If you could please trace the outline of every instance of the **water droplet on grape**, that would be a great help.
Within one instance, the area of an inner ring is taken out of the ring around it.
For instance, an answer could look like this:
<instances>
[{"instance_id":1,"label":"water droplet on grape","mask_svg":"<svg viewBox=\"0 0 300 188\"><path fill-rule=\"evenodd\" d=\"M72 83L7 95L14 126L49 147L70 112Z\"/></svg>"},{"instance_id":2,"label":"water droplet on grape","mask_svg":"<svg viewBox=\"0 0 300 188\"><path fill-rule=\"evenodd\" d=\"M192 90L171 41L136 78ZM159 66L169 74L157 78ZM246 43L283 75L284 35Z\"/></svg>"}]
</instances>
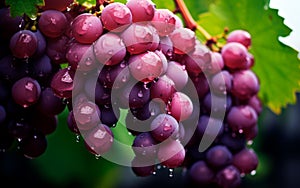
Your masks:
<instances>
[{"instance_id":1,"label":"water droplet on grape","mask_svg":"<svg viewBox=\"0 0 300 188\"><path fill-rule=\"evenodd\" d=\"M256 175L256 170L252 170L254 171L250 171L252 172L250 173L252 176Z\"/></svg>"},{"instance_id":2,"label":"water droplet on grape","mask_svg":"<svg viewBox=\"0 0 300 188\"><path fill-rule=\"evenodd\" d=\"M98 160L100 159L101 155L99 154L95 154L95 159Z\"/></svg>"},{"instance_id":3,"label":"water droplet on grape","mask_svg":"<svg viewBox=\"0 0 300 188\"><path fill-rule=\"evenodd\" d=\"M80 135L78 134L77 133L75 139L76 143L79 143L80 141Z\"/></svg>"},{"instance_id":4,"label":"water droplet on grape","mask_svg":"<svg viewBox=\"0 0 300 188\"><path fill-rule=\"evenodd\" d=\"M172 178L173 178L174 174L174 170L175 169L171 168L169 170L169 177Z\"/></svg>"}]
</instances>

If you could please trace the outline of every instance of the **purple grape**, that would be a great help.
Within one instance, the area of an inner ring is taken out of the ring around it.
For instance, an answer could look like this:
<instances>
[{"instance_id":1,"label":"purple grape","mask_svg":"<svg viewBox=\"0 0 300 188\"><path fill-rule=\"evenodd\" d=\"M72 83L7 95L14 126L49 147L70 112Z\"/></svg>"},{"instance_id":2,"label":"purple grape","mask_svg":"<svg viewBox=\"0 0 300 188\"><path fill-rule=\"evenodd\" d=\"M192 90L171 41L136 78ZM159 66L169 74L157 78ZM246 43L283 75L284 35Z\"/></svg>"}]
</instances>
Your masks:
<instances>
[{"instance_id":1,"label":"purple grape","mask_svg":"<svg viewBox=\"0 0 300 188\"><path fill-rule=\"evenodd\" d=\"M14 138L19 139L23 139L29 136L33 128L27 121L23 120L10 120L10 122L8 124L8 131Z\"/></svg>"},{"instance_id":2,"label":"purple grape","mask_svg":"<svg viewBox=\"0 0 300 188\"><path fill-rule=\"evenodd\" d=\"M154 27L149 24L132 23L126 30L125 30L121 33L121 37L126 47L127 51L131 54L140 54L146 52L146 51L152 49L153 51L153 43L156 43L157 47L159 44L159 37Z\"/></svg>"},{"instance_id":3,"label":"purple grape","mask_svg":"<svg viewBox=\"0 0 300 188\"><path fill-rule=\"evenodd\" d=\"M53 67L50 59L47 55L43 54L45 55L41 56L33 61L32 63L33 65L32 69L33 75L37 80L42 82L43 81L48 81L50 76L52 75L54 67L53 69Z\"/></svg>"},{"instance_id":4,"label":"purple grape","mask_svg":"<svg viewBox=\"0 0 300 188\"><path fill-rule=\"evenodd\" d=\"M166 9L156 9L153 17L151 23L156 29L159 35L162 36L166 36L173 32L175 29L176 19L174 15L170 10Z\"/></svg>"},{"instance_id":5,"label":"purple grape","mask_svg":"<svg viewBox=\"0 0 300 188\"><path fill-rule=\"evenodd\" d=\"M67 19L65 15L61 12L56 10L45 10L47 11L43 11L38 21L38 26L41 32L46 36L50 38L55 38L59 37L63 35L67 27Z\"/></svg>"},{"instance_id":6,"label":"purple grape","mask_svg":"<svg viewBox=\"0 0 300 188\"><path fill-rule=\"evenodd\" d=\"M111 106L106 106L100 107L101 115L101 119L100 119L102 124L104 124L110 127L112 127L116 126L117 123L119 119L120 113L120 112L119 108L115 108L110 105Z\"/></svg>"},{"instance_id":7,"label":"purple grape","mask_svg":"<svg viewBox=\"0 0 300 188\"><path fill-rule=\"evenodd\" d=\"M193 111L193 104L190 98L185 94L181 92L175 92L171 97L170 103L168 103L168 113L174 117L177 121L182 121L188 119L191 115Z\"/></svg>"},{"instance_id":8,"label":"purple grape","mask_svg":"<svg viewBox=\"0 0 300 188\"><path fill-rule=\"evenodd\" d=\"M80 134L80 130L78 129L74 115L73 110L70 110L69 115L68 113L67 124L70 131L76 134Z\"/></svg>"},{"instance_id":9,"label":"purple grape","mask_svg":"<svg viewBox=\"0 0 300 188\"><path fill-rule=\"evenodd\" d=\"M65 11L69 5L70 5L75 1L73 0L44 0L45 3L44 6L40 7L44 10L52 10Z\"/></svg>"},{"instance_id":10,"label":"purple grape","mask_svg":"<svg viewBox=\"0 0 300 188\"><path fill-rule=\"evenodd\" d=\"M223 95L231 91L232 87L232 75L226 70L222 70L222 71L214 75L211 80L211 87L215 94Z\"/></svg>"},{"instance_id":11,"label":"purple grape","mask_svg":"<svg viewBox=\"0 0 300 188\"><path fill-rule=\"evenodd\" d=\"M115 65L121 62L124 58L126 54L126 49L125 44L124 44L122 39L117 35L112 33L107 33L103 35L94 43L93 48L96 59L101 63L105 65Z\"/></svg>"},{"instance_id":12,"label":"purple grape","mask_svg":"<svg viewBox=\"0 0 300 188\"><path fill-rule=\"evenodd\" d=\"M43 114L38 113L31 116L30 121L29 121L32 126L39 131L45 135L53 134L56 129L58 124L58 117L56 116L46 116Z\"/></svg>"},{"instance_id":13,"label":"purple grape","mask_svg":"<svg viewBox=\"0 0 300 188\"><path fill-rule=\"evenodd\" d=\"M155 159L157 154L157 141L153 138L149 132L145 132L137 135L134 140L132 146L134 152L136 156L138 156L149 159Z\"/></svg>"},{"instance_id":14,"label":"purple grape","mask_svg":"<svg viewBox=\"0 0 300 188\"><path fill-rule=\"evenodd\" d=\"M246 129L243 130L243 134L244 134L247 141L253 141L253 140L258 134L258 125L254 125L256 126Z\"/></svg>"},{"instance_id":15,"label":"purple grape","mask_svg":"<svg viewBox=\"0 0 300 188\"><path fill-rule=\"evenodd\" d=\"M256 154L253 149L248 149L246 148L237 153L233 156L233 164L240 172L245 174L249 174L257 168L259 161L258 163L258 158Z\"/></svg>"},{"instance_id":16,"label":"purple grape","mask_svg":"<svg viewBox=\"0 0 300 188\"><path fill-rule=\"evenodd\" d=\"M97 126L86 134L84 138L86 148L93 154L97 155L101 155L109 151L111 148L113 144L113 141L114 137L112 132L109 127L104 124L98 124Z\"/></svg>"},{"instance_id":17,"label":"purple grape","mask_svg":"<svg viewBox=\"0 0 300 188\"><path fill-rule=\"evenodd\" d=\"M158 159L162 165L163 165L169 168L175 168L181 166L184 160L185 156L185 150L183 146L179 141L170 139L160 144L159 146L157 156L158 154Z\"/></svg>"},{"instance_id":18,"label":"purple grape","mask_svg":"<svg viewBox=\"0 0 300 188\"><path fill-rule=\"evenodd\" d=\"M36 107L40 113L41 113L47 116L54 116L60 114L65 109L66 105L60 97L57 97L52 89L48 87L49 88L45 88L41 93L39 100L36 105Z\"/></svg>"},{"instance_id":19,"label":"purple grape","mask_svg":"<svg viewBox=\"0 0 300 188\"><path fill-rule=\"evenodd\" d=\"M225 66L232 70L243 69L247 69L248 62L247 59L248 52L246 48L246 47L239 43L235 42L231 42L224 45L221 52L224 62Z\"/></svg>"},{"instance_id":20,"label":"purple grape","mask_svg":"<svg viewBox=\"0 0 300 188\"><path fill-rule=\"evenodd\" d=\"M212 183L214 179L215 174L213 170L205 163L206 162L201 160L196 162L191 166L191 167L188 172L188 176L190 177L191 181L198 185L199 186L208 185Z\"/></svg>"},{"instance_id":21,"label":"purple grape","mask_svg":"<svg viewBox=\"0 0 300 188\"><path fill-rule=\"evenodd\" d=\"M206 156L206 160L209 165L215 169L219 169L230 164L231 164L232 160L232 154L228 149L226 146L221 145L217 145L212 147L207 151Z\"/></svg>"},{"instance_id":22,"label":"purple grape","mask_svg":"<svg viewBox=\"0 0 300 188\"><path fill-rule=\"evenodd\" d=\"M131 73L132 76L137 80L143 82L150 82L161 75L163 71L163 64L161 59L156 53L148 51L142 54L131 56L129 59L129 69Z\"/></svg>"},{"instance_id":23,"label":"purple grape","mask_svg":"<svg viewBox=\"0 0 300 188\"><path fill-rule=\"evenodd\" d=\"M46 48L47 45L46 40L42 33L41 34L40 30L37 30L35 33L37 40L37 48L35 54L33 56L34 58L43 56L45 54Z\"/></svg>"},{"instance_id":24,"label":"purple grape","mask_svg":"<svg viewBox=\"0 0 300 188\"><path fill-rule=\"evenodd\" d=\"M106 105L111 104L111 89L107 88L106 88L101 84L98 82L97 81L95 86L91 80L95 80L91 76L90 80L87 80L85 81L84 88L85 93L87 97L91 100L95 100L96 104L99 105ZM96 92L94 94L94 98L92 98L93 94L92 92Z\"/></svg>"},{"instance_id":25,"label":"purple grape","mask_svg":"<svg viewBox=\"0 0 300 188\"><path fill-rule=\"evenodd\" d=\"M160 142L161 142L167 139L171 136L173 135L177 135L179 130L179 125L176 119L173 117L167 114L161 114L154 118L154 119L151 123L150 128L151 126L151 134L153 137L155 139Z\"/></svg>"},{"instance_id":26,"label":"purple grape","mask_svg":"<svg viewBox=\"0 0 300 188\"><path fill-rule=\"evenodd\" d=\"M247 99L251 99L250 98L258 93L260 87L258 79L254 72L250 70L242 70L244 71L240 71L233 73L233 77L232 94L238 98L243 100Z\"/></svg>"},{"instance_id":27,"label":"purple grape","mask_svg":"<svg viewBox=\"0 0 300 188\"><path fill-rule=\"evenodd\" d=\"M249 99L248 104L249 105L255 110L258 115L262 112L263 108L263 105L261 99L256 95L255 95Z\"/></svg>"},{"instance_id":28,"label":"purple grape","mask_svg":"<svg viewBox=\"0 0 300 188\"><path fill-rule=\"evenodd\" d=\"M216 175L215 182L216 180L217 185L223 188L236 188L240 187L241 181L240 173L237 168L231 165L228 166L218 172Z\"/></svg>"},{"instance_id":29,"label":"purple grape","mask_svg":"<svg viewBox=\"0 0 300 188\"><path fill-rule=\"evenodd\" d=\"M28 73L26 73L28 70L27 64L20 61L14 58L10 55L6 56L1 59L0 60L0 75L3 80L6 80L12 83L13 83L22 78L28 75Z\"/></svg>"},{"instance_id":30,"label":"purple grape","mask_svg":"<svg viewBox=\"0 0 300 188\"><path fill-rule=\"evenodd\" d=\"M15 102L20 105L26 108L36 103L37 103L41 93L41 88L38 82L35 80L29 77L24 77L16 82L13 86L12 89L12 96Z\"/></svg>"},{"instance_id":31,"label":"purple grape","mask_svg":"<svg viewBox=\"0 0 300 188\"><path fill-rule=\"evenodd\" d=\"M174 30L169 36L173 44L175 54L187 54L191 52L195 49L196 40L195 33L191 30L187 28L178 28Z\"/></svg>"},{"instance_id":32,"label":"purple grape","mask_svg":"<svg viewBox=\"0 0 300 188\"><path fill-rule=\"evenodd\" d=\"M125 61L123 61L119 64L111 66L109 65L104 65L99 75L98 81L105 87L109 88L118 89L124 86L129 80L131 75L129 70L128 65Z\"/></svg>"},{"instance_id":33,"label":"purple grape","mask_svg":"<svg viewBox=\"0 0 300 188\"><path fill-rule=\"evenodd\" d=\"M223 59L220 53L215 52L211 52L211 61L205 64L203 68L203 72L209 76L213 75L219 72L224 68L224 64Z\"/></svg>"},{"instance_id":34,"label":"purple grape","mask_svg":"<svg viewBox=\"0 0 300 188\"><path fill-rule=\"evenodd\" d=\"M190 74L192 74L196 76L200 74L202 72L206 72L206 66L210 65L211 68L213 63L211 62L213 57L212 53L210 53L209 49L205 46L200 43L197 43L196 47L195 45L195 50L186 55L183 60L187 70Z\"/></svg>"},{"instance_id":35,"label":"purple grape","mask_svg":"<svg viewBox=\"0 0 300 188\"><path fill-rule=\"evenodd\" d=\"M67 51L69 44L69 39L68 37L63 35L63 36L56 38L48 38L47 43L47 47L46 52L49 57L54 63L59 64L65 63L67 61L66 56Z\"/></svg>"},{"instance_id":36,"label":"purple grape","mask_svg":"<svg viewBox=\"0 0 300 188\"><path fill-rule=\"evenodd\" d=\"M227 117L227 121L229 126L233 131L242 133L244 129L248 129L255 126L257 123L257 115L254 109L251 107L247 105L243 106L233 106L228 113Z\"/></svg>"},{"instance_id":37,"label":"purple grape","mask_svg":"<svg viewBox=\"0 0 300 188\"><path fill-rule=\"evenodd\" d=\"M148 159L141 158L143 157L139 157L135 156L131 163L132 164L131 168L134 174L139 177L146 177L152 175L155 171L155 161L152 161L147 158Z\"/></svg>"},{"instance_id":38,"label":"purple grape","mask_svg":"<svg viewBox=\"0 0 300 188\"><path fill-rule=\"evenodd\" d=\"M140 108L144 106L150 99L150 89L146 88L145 89L144 83L140 82L137 82L132 88L129 94L129 99L128 97L129 103L129 107L132 108Z\"/></svg>"},{"instance_id":39,"label":"purple grape","mask_svg":"<svg viewBox=\"0 0 300 188\"><path fill-rule=\"evenodd\" d=\"M67 68L66 68L59 70L53 77L51 83L51 87L56 95L61 98L70 98L72 97L73 83L74 75L75 73Z\"/></svg>"},{"instance_id":40,"label":"purple grape","mask_svg":"<svg viewBox=\"0 0 300 188\"><path fill-rule=\"evenodd\" d=\"M126 5L130 10L132 14L132 21L134 22L151 21L154 15L155 11L155 4L150 0L131 0L127 1Z\"/></svg>"},{"instance_id":41,"label":"purple grape","mask_svg":"<svg viewBox=\"0 0 300 188\"><path fill-rule=\"evenodd\" d=\"M40 156L45 153L45 152L47 148L47 141L45 135L42 134L37 132L35 132L26 138L21 140L20 147L21 151L25 157L32 159Z\"/></svg>"},{"instance_id":42,"label":"purple grape","mask_svg":"<svg viewBox=\"0 0 300 188\"><path fill-rule=\"evenodd\" d=\"M204 108L206 113L207 113L214 117L221 117L223 116L228 112L232 105L232 100L231 96L227 95L220 96L212 94L213 93L208 93L205 97L203 101Z\"/></svg>"},{"instance_id":43,"label":"purple grape","mask_svg":"<svg viewBox=\"0 0 300 188\"><path fill-rule=\"evenodd\" d=\"M220 144L224 145L233 153L235 153L241 150L245 147L246 143L246 142L245 138L243 134L234 134L230 131L226 132L223 132L225 133L221 135L220 140L219 139Z\"/></svg>"},{"instance_id":44,"label":"purple grape","mask_svg":"<svg viewBox=\"0 0 300 188\"><path fill-rule=\"evenodd\" d=\"M162 100L166 103L169 101L172 95L176 90L175 91L175 86L174 82L168 77L169 76L163 75L152 85L150 90L151 90L151 99L158 98Z\"/></svg>"},{"instance_id":45,"label":"purple grape","mask_svg":"<svg viewBox=\"0 0 300 188\"><path fill-rule=\"evenodd\" d=\"M177 91L179 91L183 89L187 83L188 81L188 75L186 70L185 67L177 62L173 61L171 61L168 63L168 67L166 72L166 76L167 76L175 83L175 87Z\"/></svg>"},{"instance_id":46,"label":"purple grape","mask_svg":"<svg viewBox=\"0 0 300 188\"><path fill-rule=\"evenodd\" d=\"M188 82L187 87L183 90L188 91L194 91L192 90L196 89L197 95L194 94L196 94L195 92L191 92L191 95L188 96L190 96L194 99L200 100L204 99L204 98L209 91L210 89L207 78L206 77L204 74L199 74L199 75L195 77L191 77L191 81L193 82Z\"/></svg>"},{"instance_id":47,"label":"purple grape","mask_svg":"<svg viewBox=\"0 0 300 188\"><path fill-rule=\"evenodd\" d=\"M139 120L143 120L141 121L147 120L150 118L155 117L160 114L166 112L164 111L165 105L165 104L163 101L154 99L156 100L152 100L146 103L143 107L139 108L131 108L130 110L133 116Z\"/></svg>"},{"instance_id":48,"label":"purple grape","mask_svg":"<svg viewBox=\"0 0 300 188\"><path fill-rule=\"evenodd\" d=\"M10 48L13 55L14 56L21 59L30 57L36 52L38 45L38 43L36 35L32 32L28 30L23 30L14 34L10 40Z\"/></svg>"},{"instance_id":49,"label":"purple grape","mask_svg":"<svg viewBox=\"0 0 300 188\"><path fill-rule=\"evenodd\" d=\"M69 64L74 71L76 71L78 67L79 63L85 55L90 50L91 46L92 45L87 44L83 44L75 42L76 43L72 43L70 47L68 49L66 55L66 59L67 59Z\"/></svg>"},{"instance_id":50,"label":"purple grape","mask_svg":"<svg viewBox=\"0 0 300 188\"><path fill-rule=\"evenodd\" d=\"M75 39L80 43L85 44L91 44L97 40L101 35L103 31L103 27L100 19L96 16L90 13L84 13L79 15L72 21L71 25L72 29L72 34Z\"/></svg>"},{"instance_id":51,"label":"purple grape","mask_svg":"<svg viewBox=\"0 0 300 188\"><path fill-rule=\"evenodd\" d=\"M219 137L223 134L224 128L224 126L222 120L221 120L211 117L204 115L203 115L199 117L199 119L196 132L199 137L201 138L205 136L210 138L214 138L218 136Z\"/></svg>"},{"instance_id":52,"label":"purple grape","mask_svg":"<svg viewBox=\"0 0 300 188\"><path fill-rule=\"evenodd\" d=\"M102 10L101 17L100 17L102 21L104 28L105 28L110 31L115 32L121 32L129 26L130 23L131 25L132 19L132 15L130 9L125 5L121 3L116 2L108 5Z\"/></svg>"},{"instance_id":53,"label":"purple grape","mask_svg":"<svg viewBox=\"0 0 300 188\"><path fill-rule=\"evenodd\" d=\"M100 111L97 105L96 104L89 101L84 101L80 103L74 103L73 110L74 117L76 121L77 126L79 129L80 130L90 130L98 125L100 120L101 114L100 116Z\"/></svg>"},{"instance_id":54,"label":"purple grape","mask_svg":"<svg viewBox=\"0 0 300 188\"><path fill-rule=\"evenodd\" d=\"M231 32L230 32L227 37L227 43L233 42L237 42L243 45L247 48L250 48L251 44L251 37L250 33L244 30L235 30Z\"/></svg>"},{"instance_id":55,"label":"purple grape","mask_svg":"<svg viewBox=\"0 0 300 188\"><path fill-rule=\"evenodd\" d=\"M167 36L163 36L165 37L160 37L160 42L158 48L158 50L161 50L164 54L166 57L170 58L172 56L173 52L173 45L171 39Z\"/></svg>"}]
</instances>

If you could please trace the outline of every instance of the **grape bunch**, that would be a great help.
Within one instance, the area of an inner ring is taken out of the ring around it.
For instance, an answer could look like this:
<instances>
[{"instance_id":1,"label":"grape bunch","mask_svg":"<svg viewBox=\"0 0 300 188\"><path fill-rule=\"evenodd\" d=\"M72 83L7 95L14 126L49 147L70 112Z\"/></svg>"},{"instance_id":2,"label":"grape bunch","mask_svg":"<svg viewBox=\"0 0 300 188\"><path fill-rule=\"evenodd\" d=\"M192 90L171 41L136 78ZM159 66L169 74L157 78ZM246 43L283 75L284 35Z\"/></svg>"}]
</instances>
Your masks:
<instances>
[{"instance_id":1,"label":"grape bunch","mask_svg":"<svg viewBox=\"0 0 300 188\"><path fill-rule=\"evenodd\" d=\"M249 51L251 47L251 36L246 30L235 30L226 35L226 43L216 51L198 41L194 31L185 27L180 18L170 10L157 8L151 0L128 0L126 4L104 1L97 1L97 7L89 9L70 0L54 1L48 0L44 6L39 8L40 14L34 21L26 17L10 18L8 6L0 9L0 16L5 17L0 23L1 29L0 74L0 119L1 131L0 150L8 150L16 140L18 150L31 159L45 152L47 144L45 136L55 131L58 115L67 107L69 114L66 121L70 130L78 136L82 136L87 151L97 156L112 157L118 149L113 132L114 127L123 125L118 123L122 111L127 110L125 126L134 139L130 147L134 154L128 165L137 176L145 177L156 173L162 166L170 169L170 177L175 168L183 168L185 181L189 186L220 187L239 187L245 174L254 174L258 164L258 158L251 145L258 132L257 121L263 106L258 96L259 80L251 69L256 61Z\"/></svg>"}]
</instances>

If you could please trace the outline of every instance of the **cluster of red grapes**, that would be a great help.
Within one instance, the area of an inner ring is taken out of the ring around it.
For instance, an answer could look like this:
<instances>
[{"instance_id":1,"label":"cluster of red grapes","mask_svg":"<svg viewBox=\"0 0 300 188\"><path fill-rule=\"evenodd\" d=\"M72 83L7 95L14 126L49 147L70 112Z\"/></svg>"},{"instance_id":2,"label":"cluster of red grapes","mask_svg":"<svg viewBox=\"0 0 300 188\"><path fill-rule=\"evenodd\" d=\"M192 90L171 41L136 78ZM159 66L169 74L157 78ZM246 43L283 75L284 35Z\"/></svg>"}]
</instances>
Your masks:
<instances>
[{"instance_id":1,"label":"cluster of red grapes","mask_svg":"<svg viewBox=\"0 0 300 188\"><path fill-rule=\"evenodd\" d=\"M132 146L135 156L131 162L133 172L138 176L149 176L156 173L160 165L169 168L171 173L176 168L182 168L186 171L185 176L191 186L239 187L242 175L255 173L258 163L258 159L255 153L248 145L256 136L258 131L257 122L262 106L257 94L259 90L259 80L251 69L254 64L254 58L248 50L251 46L251 35L243 30L234 30L226 36L227 43L216 53L197 40L194 32L184 26L179 17L167 9L156 9L155 4L149 0L128 0L127 4L99 2L102 6L98 10L88 11L71 0L66 1L46 1L46 5L40 8L40 15L28 25L23 17L10 18L8 6L0 9L1 22L0 47L0 149L4 151L10 148L14 141L17 141L18 150L28 157L32 158L40 156L46 150L47 144L45 136L53 132L57 124L57 117L66 107L70 110L67 124L71 131L84 137L84 142L88 151L96 155L104 155L112 150L114 143L113 129L118 123L121 109L128 109L125 125L130 134L135 136Z\"/></svg>"}]
</instances>

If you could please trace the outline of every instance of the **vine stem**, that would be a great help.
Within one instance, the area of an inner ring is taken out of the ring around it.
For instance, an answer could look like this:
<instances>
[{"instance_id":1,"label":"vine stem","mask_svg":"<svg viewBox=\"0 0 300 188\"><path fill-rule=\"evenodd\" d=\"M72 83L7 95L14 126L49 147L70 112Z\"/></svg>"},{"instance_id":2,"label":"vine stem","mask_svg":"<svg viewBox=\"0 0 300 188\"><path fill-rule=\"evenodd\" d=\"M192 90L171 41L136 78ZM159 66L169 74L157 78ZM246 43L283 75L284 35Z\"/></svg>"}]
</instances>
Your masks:
<instances>
[{"instance_id":1,"label":"vine stem","mask_svg":"<svg viewBox=\"0 0 300 188\"><path fill-rule=\"evenodd\" d=\"M190 13L190 12L187 7L184 1L182 0L174 0L174 2L176 6L176 10L180 12L183 18L187 28L188 28L194 31L197 30L207 39L205 40L211 40L213 38L203 27L198 24L197 23L193 18Z\"/></svg>"}]
</instances>

